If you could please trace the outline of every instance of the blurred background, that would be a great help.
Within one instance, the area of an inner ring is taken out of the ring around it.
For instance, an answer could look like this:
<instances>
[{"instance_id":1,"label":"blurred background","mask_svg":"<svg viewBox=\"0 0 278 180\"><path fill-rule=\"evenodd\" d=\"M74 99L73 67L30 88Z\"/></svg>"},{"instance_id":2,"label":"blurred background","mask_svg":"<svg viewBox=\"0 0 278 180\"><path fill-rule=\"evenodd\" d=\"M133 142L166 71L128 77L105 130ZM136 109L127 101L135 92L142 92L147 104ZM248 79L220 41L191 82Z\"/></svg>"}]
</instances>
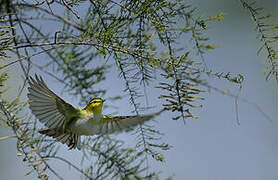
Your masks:
<instances>
[{"instance_id":1,"label":"blurred background","mask_svg":"<svg viewBox=\"0 0 278 180\"><path fill-rule=\"evenodd\" d=\"M237 124L235 104L234 99L214 91L207 91L201 95L206 98L203 102L203 108L194 111L200 118L196 120L188 120L185 126L182 121L172 121L170 114L164 113L153 123L160 131L164 133L163 140L173 147L165 153L165 162L156 162L150 158L148 165L154 170L161 172L160 179L166 179L169 175L176 179L204 180L278 180L278 119L278 84L273 81L267 81L262 73L265 67L265 53L257 56L256 53L261 44L257 37L255 27L247 11L243 9L239 1L219 0L194 0L193 4L198 7L204 16L214 15L221 12L225 13L225 19L208 27L208 36L217 49L207 52L204 57L209 67L216 72L230 72L234 74L241 74L245 77L240 96L260 106L265 113L271 117L272 121L268 120L255 105L239 101L238 105L240 125ZM23 176L30 170L17 154L15 140L10 139L5 141L0 141L0 179L36 179L35 175ZM107 88L107 97L111 97L122 92L125 87L118 77L118 72L110 71L107 77L109 83L101 83L102 88ZM17 92L21 84L19 76L20 68L17 64L9 68L10 78L8 82L8 89L5 95L7 99ZM44 79L50 88L67 101L77 107L78 99L70 96L66 93L62 93L62 87L58 86L58 82L45 75ZM273 0L257 1L258 5L273 15L273 20L278 20L278 0ZM121 108L116 109L106 108L103 113L117 112L122 115L132 113L128 103L128 97L112 103ZM59 163L52 163L59 173L67 179L79 179L80 175L70 167L65 172L65 166L60 168ZM237 93L238 86L211 77L210 84L221 89L230 89ZM66 146L61 148L63 155L73 162L80 163L81 155L76 151L68 151ZM124 133L116 136L128 143L132 143L135 139L131 133ZM149 101L156 101L155 97L159 90L148 87ZM1 129L0 136L11 135L9 131ZM106 105L112 105L110 101ZM50 179L56 178L50 175Z\"/></svg>"}]
</instances>

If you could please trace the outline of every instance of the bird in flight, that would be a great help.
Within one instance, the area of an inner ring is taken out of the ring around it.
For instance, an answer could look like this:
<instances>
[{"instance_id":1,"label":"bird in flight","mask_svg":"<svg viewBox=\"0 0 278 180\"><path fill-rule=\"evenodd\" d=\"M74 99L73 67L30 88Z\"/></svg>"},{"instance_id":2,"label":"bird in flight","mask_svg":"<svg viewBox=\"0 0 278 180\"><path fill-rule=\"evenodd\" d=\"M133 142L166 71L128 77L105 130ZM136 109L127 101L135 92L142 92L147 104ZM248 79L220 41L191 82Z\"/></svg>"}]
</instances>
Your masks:
<instances>
[{"instance_id":1,"label":"bird in flight","mask_svg":"<svg viewBox=\"0 0 278 180\"><path fill-rule=\"evenodd\" d=\"M35 78L30 77L29 81L28 94L30 108L32 112L40 122L44 124L47 128L39 131L39 133L49 136L66 145L71 149L81 149L81 135L87 135L85 136L94 135L109 134L118 132L131 130L136 126L159 115L163 110L156 113L144 115L122 116L102 115L102 108L105 100L98 98L93 98L83 109L74 107L65 101L48 88L42 77L35 76Z\"/></svg>"}]
</instances>

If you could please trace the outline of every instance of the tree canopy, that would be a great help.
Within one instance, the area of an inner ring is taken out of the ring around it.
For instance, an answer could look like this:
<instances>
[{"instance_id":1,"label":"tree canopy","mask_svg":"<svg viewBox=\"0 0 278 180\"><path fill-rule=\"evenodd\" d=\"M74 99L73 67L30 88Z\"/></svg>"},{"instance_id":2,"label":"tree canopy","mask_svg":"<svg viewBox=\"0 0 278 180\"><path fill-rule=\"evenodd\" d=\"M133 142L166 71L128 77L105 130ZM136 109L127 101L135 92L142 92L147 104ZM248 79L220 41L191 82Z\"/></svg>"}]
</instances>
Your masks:
<instances>
[{"instance_id":1,"label":"tree canopy","mask_svg":"<svg viewBox=\"0 0 278 180\"><path fill-rule=\"evenodd\" d=\"M110 101L114 102L127 96L133 114L142 114L153 109L164 109L171 115L173 122L180 121L186 124L189 119L197 119L199 110L205 101L203 93L210 90L229 96L235 100L236 108L239 100L254 104L245 99L240 97L238 92L234 93L217 88L207 82L212 78L217 78L230 83L240 91L244 80L244 75L227 72L216 72L211 69L204 55L209 51L213 51L216 47L210 40L207 31L214 24L225 20L225 11L207 16L202 16L199 9L191 2L177 0L173 1L164 0L158 1L148 0L144 1L88 0L45 0L33 1L11 0L0 0L0 57L3 62L0 68L0 88L10 76L18 76L7 71L8 67L19 64L24 75L22 86L17 95L13 96L13 101L8 101L2 98L0 103L1 115L0 126L12 129L12 136L0 137L2 141L14 136L17 140L17 151L26 165L32 167L28 173L34 173L41 179L46 179L50 176L54 176L59 179L65 179L51 166L53 161L63 164L64 169L70 166L86 179L154 179L159 178L159 173L149 171L149 161L160 161L164 163L164 151L171 150L171 146L163 140L164 135L154 126L142 123L134 132L136 140L133 146L128 146L122 141L113 136L95 136L83 138L84 149L79 152L83 155L80 161L82 165L78 166L59 153L61 144L54 140L43 136L37 132L42 127L32 115L26 111L28 101L21 99L28 84L28 77L35 73L52 78L58 82L66 92L80 100L80 106L84 106L92 97L105 97L108 90L101 88L101 83L108 83L107 74L112 71L118 72L118 78L126 88L113 97L108 97ZM278 25L271 22L271 16L255 3L241 0L238 2L253 22L256 34L261 42L261 47L258 47L258 54L262 52L265 56L265 70L264 75L267 80L275 79L278 83L277 54L277 33ZM157 95L155 102L149 102L147 88L156 88L161 93ZM259 106L255 105L267 118L267 114L261 110ZM241 123L237 116L237 124ZM12 61L5 63L7 59ZM0 95L5 92L1 90Z\"/></svg>"}]
</instances>

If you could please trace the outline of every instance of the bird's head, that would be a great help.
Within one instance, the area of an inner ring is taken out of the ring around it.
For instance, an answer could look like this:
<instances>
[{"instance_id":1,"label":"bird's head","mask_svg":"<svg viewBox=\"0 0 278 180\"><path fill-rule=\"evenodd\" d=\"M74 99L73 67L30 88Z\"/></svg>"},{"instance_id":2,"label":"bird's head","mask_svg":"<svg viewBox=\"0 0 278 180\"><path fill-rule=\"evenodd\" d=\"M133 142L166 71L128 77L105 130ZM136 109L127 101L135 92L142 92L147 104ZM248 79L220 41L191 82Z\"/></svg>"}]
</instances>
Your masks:
<instances>
[{"instance_id":1,"label":"bird's head","mask_svg":"<svg viewBox=\"0 0 278 180\"><path fill-rule=\"evenodd\" d=\"M101 113L102 111L103 104L105 100L104 100L100 98L93 98L87 105L85 108L86 111L88 112L97 113Z\"/></svg>"}]
</instances>

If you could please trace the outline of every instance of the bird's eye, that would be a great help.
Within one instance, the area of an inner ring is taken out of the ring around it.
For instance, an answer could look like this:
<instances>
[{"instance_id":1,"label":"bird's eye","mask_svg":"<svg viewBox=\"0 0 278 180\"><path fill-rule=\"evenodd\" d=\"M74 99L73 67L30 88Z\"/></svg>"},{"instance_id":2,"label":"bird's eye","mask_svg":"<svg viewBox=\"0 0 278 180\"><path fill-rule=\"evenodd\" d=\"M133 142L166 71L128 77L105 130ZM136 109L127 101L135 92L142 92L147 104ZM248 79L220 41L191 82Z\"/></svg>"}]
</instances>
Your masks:
<instances>
[{"instance_id":1,"label":"bird's eye","mask_svg":"<svg viewBox=\"0 0 278 180\"><path fill-rule=\"evenodd\" d=\"M92 103L97 103L97 101L93 101Z\"/></svg>"}]
</instances>

